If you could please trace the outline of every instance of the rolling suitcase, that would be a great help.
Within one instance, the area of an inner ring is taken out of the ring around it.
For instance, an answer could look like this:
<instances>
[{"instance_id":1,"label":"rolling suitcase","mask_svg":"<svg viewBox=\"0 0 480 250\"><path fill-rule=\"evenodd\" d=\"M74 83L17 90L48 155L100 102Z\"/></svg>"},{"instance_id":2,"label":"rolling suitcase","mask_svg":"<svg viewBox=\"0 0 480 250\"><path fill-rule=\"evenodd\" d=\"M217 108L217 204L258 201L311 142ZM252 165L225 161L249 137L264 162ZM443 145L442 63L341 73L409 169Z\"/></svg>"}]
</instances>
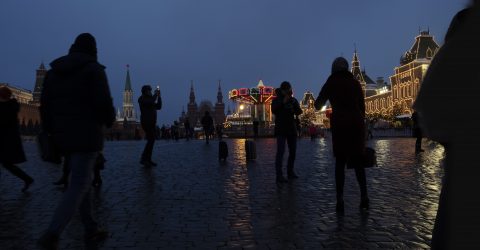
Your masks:
<instances>
[{"instance_id":1,"label":"rolling suitcase","mask_svg":"<svg viewBox=\"0 0 480 250\"><path fill-rule=\"evenodd\" d=\"M223 160L225 161L228 155L228 147L225 141L219 141L219 160Z\"/></svg>"}]
</instances>

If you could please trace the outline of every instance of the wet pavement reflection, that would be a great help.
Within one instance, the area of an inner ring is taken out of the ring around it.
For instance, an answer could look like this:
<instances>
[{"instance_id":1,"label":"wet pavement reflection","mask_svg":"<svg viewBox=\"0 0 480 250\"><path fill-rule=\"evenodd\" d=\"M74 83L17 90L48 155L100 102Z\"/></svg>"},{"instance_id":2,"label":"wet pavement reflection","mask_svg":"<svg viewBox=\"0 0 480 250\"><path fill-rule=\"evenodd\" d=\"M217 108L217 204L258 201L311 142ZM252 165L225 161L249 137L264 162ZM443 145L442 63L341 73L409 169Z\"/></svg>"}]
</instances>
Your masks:
<instances>
[{"instance_id":1,"label":"wet pavement reflection","mask_svg":"<svg viewBox=\"0 0 480 250\"><path fill-rule=\"evenodd\" d=\"M104 152L107 159L106 168L102 173L104 180L103 186L94 190L95 211L100 222L110 233L110 237L98 246L85 246L83 240L83 228L78 218L74 218L62 237L61 244L62 249L90 248L109 249L308 249L335 248L428 248L436 212L439 192L441 187L443 148L434 142L424 141L425 152L415 155L414 148L415 141L411 138L374 139L367 143L377 150L379 168L367 169L367 176L371 208L366 212L358 211L360 195L353 171L346 170L345 203L345 216L336 216L335 208L334 159L330 139L302 139L298 141L297 161L295 166L299 179L284 185L276 185L274 161L276 144L274 139L257 139L257 160L245 161L245 139L226 139L230 154L226 162L218 161L218 141L212 141L209 146L202 141L160 141L155 144L153 160L159 163L157 167L145 168L138 163L145 142L139 141L107 142ZM47 226L63 191L51 184L61 173L61 167L40 162L36 144L27 141L24 146L29 161L21 166L36 179L29 193L21 194L22 183L1 169L0 186L0 245L2 249L35 249L35 241Z\"/></svg>"}]
</instances>

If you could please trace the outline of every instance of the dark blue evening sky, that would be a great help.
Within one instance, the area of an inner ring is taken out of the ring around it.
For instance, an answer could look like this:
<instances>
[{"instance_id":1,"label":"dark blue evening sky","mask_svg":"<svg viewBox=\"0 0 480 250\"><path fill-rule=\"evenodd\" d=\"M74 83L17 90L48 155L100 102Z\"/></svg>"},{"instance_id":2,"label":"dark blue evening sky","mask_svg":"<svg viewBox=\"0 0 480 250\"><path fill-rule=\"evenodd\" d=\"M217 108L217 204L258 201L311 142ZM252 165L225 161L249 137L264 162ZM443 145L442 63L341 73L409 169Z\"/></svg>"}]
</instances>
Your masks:
<instances>
[{"instance_id":1,"label":"dark blue evening sky","mask_svg":"<svg viewBox=\"0 0 480 250\"><path fill-rule=\"evenodd\" d=\"M284 80L292 82L297 98L301 98L307 89L317 94L329 74L331 61L342 54L350 61L356 43L362 65L372 79L381 76L388 78L399 63L399 58L412 45L420 27L430 30L440 46L452 16L467 4L467 0L407 0L397 1L375 0L339 0L335 1L303 0L156 0L147 1L105 0L73 1L1 0L0 5L0 82L5 82L28 89L34 89L35 71L43 60L46 64L67 52L77 34L88 31L96 37L100 62L106 66L112 93L116 107L121 107L126 71L125 65L129 64L136 103L142 84L161 85L164 108L159 114L159 123L170 123L180 115L182 108L188 101L190 80L193 80L198 103L206 98L215 103L218 80L222 79L223 100L233 108L233 103L227 100L227 91L233 88L254 86L261 77L266 85L277 86Z\"/></svg>"}]
</instances>

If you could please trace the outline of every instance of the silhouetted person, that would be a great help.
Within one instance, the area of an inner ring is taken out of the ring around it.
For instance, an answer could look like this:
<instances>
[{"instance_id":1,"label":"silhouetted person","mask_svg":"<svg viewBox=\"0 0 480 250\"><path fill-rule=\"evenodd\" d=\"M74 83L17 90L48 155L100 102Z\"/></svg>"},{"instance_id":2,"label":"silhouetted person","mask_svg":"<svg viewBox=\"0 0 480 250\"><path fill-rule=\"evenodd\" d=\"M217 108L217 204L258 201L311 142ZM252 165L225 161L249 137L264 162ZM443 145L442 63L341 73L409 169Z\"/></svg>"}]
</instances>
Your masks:
<instances>
[{"instance_id":1,"label":"silhouetted person","mask_svg":"<svg viewBox=\"0 0 480 250\"><path fill-rule=\"evenodd\" d=\"M374 121L369 119L366 119L367 127L366 125L367 129L367 140L373 138L373 134L372 132L374 124Z\"/></svg>"},{"instance_id":2,"label":"silhouetted person","mask_svg":"<svg viewBox=\"0 0 480 250\"><path fill-rule=\"evenodd\" d=\"M141 114L140 118L142 127L145 133L145 137L147 141L143 152L141 158L140 163L146 167L153 166L158 165L152 161L152 153L155 140L156 129L157 111L162 108L162 100L160 94L160 90L156 89L154 94L152 96L152 89L150 85L144 85L141 90L142 94L138 100L140 108Z\"/></svg>"},{"instance_id":3,"label":"silhouetted person","mask_svg":"<svg viewBox=\"0 0 480 250\"><path fill-rule=\"evenodd\" d=\"M172 136L177 142L179 138L179 131L178 122L176 121L173 122L175 123L171 126Z\"/></svg>"},{"instance_id":4,"label":"silhouetted person","mask_svg":"<svg viewBox=\"0 0 480 250\"><path fill-rule=\"evenodd\" d=\"M205 135L206 140L206 144L209 144L209 137L210 137L212 133L214 128L212 127L214 126L213 119L210 115L208 111L205 111L205 113L203 117L202 118L201 123L203 127Z\"/></svg>"},{"instance_id":5,"label":"silhouetted person","mask_svg":"<svg viewBox=\"0 0 480 250\"><path fill-rule=\"evenodd\" d=\"M222 140L223 132L223 128L222 124L218 124L214 127L216 127L216 133L218 137L219 140Z\"/></svg>"},{"instance_id":6,"label":"silhouetted person","mask_svg":"<svg viewBox=\"0 0 480 250\"><path fill-rule=\"evenodd\" d=\"M103 147L104 140L103 135L104 127L111 127L115 119L115 113L104 66L98 63L97 56L96 42L93 36L84 32L77 37L68 54L55 60L50 64L51 68L46 75L42 92L40 110L43 129L53 137L53 143L67 159L71 173L70 183L63 196L54 214L47 231L38 242L41 247L48 249L55 249L58 245L59 238L78 208L85 228L85 237L87 241L101 240L108 236L107 232L99 229L97 224L93 218L91 209L92 203L90 193L95 161Z\"/></svg>"},{"instance_id":7,"label":"silhouetted person","mask_svg":"<svg viewBox=\"0 0 480 250\"><path fill-rule=\"evenodd\" d=\"M190 132L191 128L190 123L188 119L186 119L184 123L185 132L185 136L187 141L189 140L191 135L191 130Z\"/></svg>"},{"instance_id":8,"label":"silhouetted person","mask_svg":"<svg viewBox=\"0 0 480 250\"><path fill-rule=\"evenodd\" d=\"M444 174L437 215L432 236L432 249L477 249L480 245L480 197L478 193L479 187L478 182L480 178L479 158L480 124L480 107L477 102L480 98L480 45L480 1L474 1L472 7L461 11L455 15L448 30L444 44L437 52L431 63L423 81L413 108L419 113L419 121L425 136L430 139L441 143L445 149L445 155Z\"/></svg>"},{"instance_id":9,"label":"silhouetted person","mask_svg":"<svg viewBox=\"0 0 480 250\"><path fill-rule=\"evenodd\" d=\"M348 61L342 57L334 59L332 67L332 73L323 86L315 102L315 109L320 110L328 99L332 107L332 112L330 121L331 125L333 152L336 160L335 167L336 193L337 200L336 211L342 215L344 211L344 205L343 196L345 177L345 168L347 161L353 157L357 157L363 154L365 149L365 126L364 122L365 108L363 92L360 84L349 70ZM360 187L361 195L361 201L360 208L369 208L369 201L367 191L365 169L361 167L355 167L356 177Z\"/></svg>"},{"instance_id":10,"label":"silhouetted person","mask_svg":"<svg viewBox=\"0 0 480 250\"><path fill-rule=\"evenodd\" d=\"M10 89L4 86L0 88L0 112L1 116L0 123L0 164L11 173L24 181L24 186L22 190L24 193L34 181L31 177L15 165L27 161L24 152L20 135L19 126L17 117L20 107L19 103L12 97L12 93Z\"/></svg>"},{"instance_id":11,"label":"silhouetted person","mask_svg":"<svg viewBox=\"0 0 480 250\"><path fill-rule=\"evenodd\" d=\"M259 132L259 122L256 118L253 122L253 127L254 137L257 138L258 138Z\"/></svg>"},{"instance_id":12,"label":"silhouetted person","mask_svg":"<svg viewBox=\"0 0 480 250\"><path fill-rule=\"evenodd\" d=\"M294 179L298 178L294 170L294 163L296 155L297 132L295 116L302 113L299 103L293 96L292 88L289 82L285 81L281 83L280 88L276 89L276 97L272 102L271 106L272 112L275 116L275 133L277 144L276 158L275 162L276 172L276 182L281 183L288 182L283 175L282 166L285 149L285 143L288 143L289 154L287 164L287 174L289 179Z\"/></svg>"},{"instance_id":13,"label":"silhouetted person","mask_svg":"<svg viewBox=\"0 0 480 250\"><path fill-rule=\"evenodd\" d=\"M413 137L417 138L416 139L415 146L415 152L417 153L425 151L422 148L422 139L423 137L421 129L419 125L418 114L415 110L412 115L413 129L412 127Z\"/></svg>"},{"instance_id":14,"label":"silhouetted person","mask_svg":"<svg viewBox=\"0 0 480 250\"><path fill-rule=\"evenodd\" d=\"M310 137L312 141L315 140L315 139L317 135L317 131L316 126L312 123L311 125L310 123L309 130Z\"/></svg>"},{"instance_id":15,"label":"silhouetted person","mask_svg":"<svg viewBox=\"0 0 480 250\"><path fill-rule=\"evenodd\" d=\"M161 139L166 139L166 128L164 124L163 124L160 130L161 132Z\"/></svg>"},{"instance_id":16,"label":"silhouetted person","mask_svg":"<svg viewBox=\"0 0 480 250\"><path fill-rule=\"evenodd\" d=\"M300 120L298 116L295 116L295 120L297 132L297 136L300 137L302 137L302 126Z\"/></svg>"}]
</instances>

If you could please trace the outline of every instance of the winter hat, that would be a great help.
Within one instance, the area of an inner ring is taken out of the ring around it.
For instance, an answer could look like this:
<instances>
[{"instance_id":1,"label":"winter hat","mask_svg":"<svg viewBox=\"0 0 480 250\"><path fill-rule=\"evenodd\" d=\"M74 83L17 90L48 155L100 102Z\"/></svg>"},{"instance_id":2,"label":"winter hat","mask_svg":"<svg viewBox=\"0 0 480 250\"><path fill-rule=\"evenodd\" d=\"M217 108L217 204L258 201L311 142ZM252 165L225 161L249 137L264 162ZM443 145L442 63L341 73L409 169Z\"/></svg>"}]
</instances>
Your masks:
<instances>
[{"instance_id":1,"label":"winter hat","mask_svg":"<svg viewBox=\"0 0 480 250\"><path fill-rule=\"evenodd\" d=\"M280 88L280 89L287 90L291 89L291 85L290 82L286 81L285 81L281 83Z\"/></svg>"},{"instance_id":2,"label":"winter hat","mask_svg":"<svg viewBox=\"0 0 480 250\"><path fill-rule=\"evenodd\" d=\"M341 57L339 57L335 59L332 65L332 74L337 72L344 71L348 71L348 66L349 68L348 62L345 58Z\"/></svg>"},{"instance_id":3,"label":"winter hat","mask_svg":"<svg viewBox=\"0 0 480 250\"><path fill-rule=\"evenodd\" d=\"M83 33L79 35L76 37L74 44L72 44L70 48L69 53L75 52L79 52L87 54L97 58L97 54L96 41L94 37L91 34L87 33Z\"/></svg>"}]
</instances>

